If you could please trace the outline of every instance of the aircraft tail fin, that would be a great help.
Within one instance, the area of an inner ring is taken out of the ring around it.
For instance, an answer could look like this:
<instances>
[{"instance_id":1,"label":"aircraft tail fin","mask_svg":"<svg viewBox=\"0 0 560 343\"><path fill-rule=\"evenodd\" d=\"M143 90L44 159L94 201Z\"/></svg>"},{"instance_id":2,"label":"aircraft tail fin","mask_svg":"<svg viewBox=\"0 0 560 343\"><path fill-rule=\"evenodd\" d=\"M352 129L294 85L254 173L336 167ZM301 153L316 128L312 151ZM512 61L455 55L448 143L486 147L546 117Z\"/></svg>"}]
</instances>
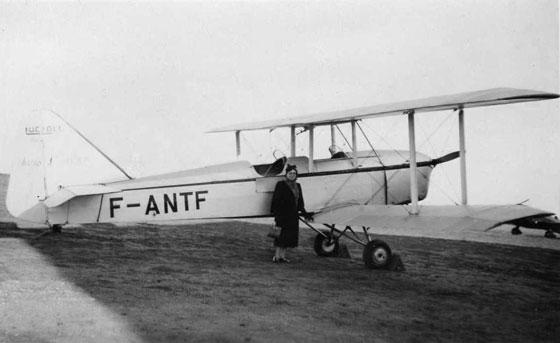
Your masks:
<instances>
[{"instance_id":1,"label":"aircraft tail fin","mask_svg":"<svg viewBox=\"0 0 560 343\"><path fill-rule=\"evenodd\" d=\"M78 132L53 111L33 111L29 116L23 116L16 128L14 140L12 147L13 159L6 199L6 206L11 215L20 219L37 223L49 224L48 214L49 210L44 201L51 195L58 191L62 186L98 183L104 180L115 179L123 179L123 175L114 168L85 137Z\"/></svg>"}]
</instances>

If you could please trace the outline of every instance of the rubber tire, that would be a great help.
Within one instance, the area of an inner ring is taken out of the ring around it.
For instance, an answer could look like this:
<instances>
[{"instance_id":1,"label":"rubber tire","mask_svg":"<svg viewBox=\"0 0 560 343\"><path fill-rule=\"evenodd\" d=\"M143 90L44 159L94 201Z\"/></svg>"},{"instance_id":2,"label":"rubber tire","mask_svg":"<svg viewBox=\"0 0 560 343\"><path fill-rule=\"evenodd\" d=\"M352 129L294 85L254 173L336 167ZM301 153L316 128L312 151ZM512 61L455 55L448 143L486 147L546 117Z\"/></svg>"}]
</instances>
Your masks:
<instances>
[{"instance_id":1,"label":"rubber tire","mask_svg":"<svg viewBox=\"0 0 560 343\"><path fill-rule=\"evenodd\" d=\"M547 230L544 235L545 238L553 239L557 237L556 236L554 232L550 230Z\"/></svg>"},{"instance_id":2,"label":"rubber tire","mask_svg":"<svg viewBox=\"0 0 560 343\"><path fill-rule=\"evenodd\" d=\"M54 225L52 225L51 229L52 233L61 233L62 231L62 225L56 224Z\"/></svg>"},{"instance_id":3,"label":"rubber tire","mask_svg":"<svg viewBox=\"0 0 560 343\"><path fill-rule=\"evenodd\" d=\"M337 256L339 251L339 243L337 239L334 239L330 245L327 243L331 240L331 236L329 233L325 233L326 237L320 234L315 237L314 246L314 250L318 256L329 257Z\"/></svg>"},{"instance_id":4,"label":"rubber tire","mask_svg":"<svg viewBox=\"0 0 560 343\"><path fill-rule=\"evenodd\" d=\"M379 269L386 268L389 264L392 254L391 250L388 244L380 240L373 240L368 242L363 251L363 260L367 268L372 269Z\"/></svg>"}]
</instances>

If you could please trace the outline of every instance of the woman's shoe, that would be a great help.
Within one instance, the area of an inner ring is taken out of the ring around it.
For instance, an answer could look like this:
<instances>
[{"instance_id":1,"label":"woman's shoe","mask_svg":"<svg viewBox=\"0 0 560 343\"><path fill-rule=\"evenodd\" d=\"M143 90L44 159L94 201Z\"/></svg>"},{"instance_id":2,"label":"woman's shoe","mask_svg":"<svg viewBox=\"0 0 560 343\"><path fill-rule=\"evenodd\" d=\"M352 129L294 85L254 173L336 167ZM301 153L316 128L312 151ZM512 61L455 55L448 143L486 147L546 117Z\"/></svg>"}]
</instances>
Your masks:
<instances>
[{"instance_id":1,"label":"woman's shoe","mask_svg":"<svg viewBox=\"0 0 560 343\"><path fill-rule=\"evenodd\" d=\"M289 260L285 258L279 258L279 262L282 263L290 263L290 260Z\"/></svg>"},{"instance_id":2,"label":"woman's shoe","mask_svg":"<svg viewBox=\"0 0 560 343\"><path fill-rule=\"evenodd\" d=\"M275 256L272 258L272 262L275 263L280 263L281 261L281 259L280 259Z\"/></svg>"}]
</instances>

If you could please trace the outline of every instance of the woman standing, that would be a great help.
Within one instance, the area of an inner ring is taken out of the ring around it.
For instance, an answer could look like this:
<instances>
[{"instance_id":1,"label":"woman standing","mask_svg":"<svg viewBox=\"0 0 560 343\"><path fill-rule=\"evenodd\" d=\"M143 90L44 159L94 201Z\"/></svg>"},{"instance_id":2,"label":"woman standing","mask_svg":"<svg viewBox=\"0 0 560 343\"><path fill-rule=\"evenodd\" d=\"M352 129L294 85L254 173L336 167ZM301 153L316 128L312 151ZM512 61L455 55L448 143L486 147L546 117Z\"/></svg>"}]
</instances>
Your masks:
<instances>
[{"instance_id":1,"label":"woman standing","mask_svg":"<svg viewBox=\"0 0 560 343\"><path fill-rule=\"evenodd\" d=\"M274 244L276 248L273 263L289 262L285 255L287 248L293 248L298 246L299 232L299 218L298 213L302 213L307 219L312 219L311 214L307 213L304 206L304 202L302 190L300 184L296 182L298 176L296 166L287 164L285 178L277 183L274 192L272 200L271 211L274 214L276 226L281 228L280 235L275 239Z\"/></svg>"}]
</instances>

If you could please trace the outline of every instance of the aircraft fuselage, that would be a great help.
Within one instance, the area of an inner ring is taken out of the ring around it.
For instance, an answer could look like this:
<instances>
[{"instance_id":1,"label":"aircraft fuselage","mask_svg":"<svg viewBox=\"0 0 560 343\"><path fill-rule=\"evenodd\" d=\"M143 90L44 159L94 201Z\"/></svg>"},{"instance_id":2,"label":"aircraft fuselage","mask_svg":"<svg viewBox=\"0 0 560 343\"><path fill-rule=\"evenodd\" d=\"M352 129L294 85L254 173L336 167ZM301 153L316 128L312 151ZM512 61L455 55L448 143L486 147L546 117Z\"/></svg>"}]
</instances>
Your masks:
<instances>
[{"instance_id":1,"label":"aircraft fuselage","mask_svg":"<svg viewBox=\"0 0 560 343\"><path fill-rule=\"evenodd\" d=\"M270 204L275 185L285 176L260 176L249 162L241 161L215 166L157 176L105 184L121 191L114 193L82 196L74 198L59 206L48 209L48 224L63 224L109 222L141 222L271 216ZM313 170L309 171L307 157L288 158L288 163L297 165L299 173L298 181L302 187L307 210L314 211L333 205L346 202L376 204L402 204L410 202L410 180L407 151L379 151L381 159L371 156L359 157L357 167L352 158L314 160ZM426 155L418 154L419 166L417 170L419 198L424 199L427 194L430 174L433 166L421 163L430 160Z\"/></svg>"}]
</instances>

